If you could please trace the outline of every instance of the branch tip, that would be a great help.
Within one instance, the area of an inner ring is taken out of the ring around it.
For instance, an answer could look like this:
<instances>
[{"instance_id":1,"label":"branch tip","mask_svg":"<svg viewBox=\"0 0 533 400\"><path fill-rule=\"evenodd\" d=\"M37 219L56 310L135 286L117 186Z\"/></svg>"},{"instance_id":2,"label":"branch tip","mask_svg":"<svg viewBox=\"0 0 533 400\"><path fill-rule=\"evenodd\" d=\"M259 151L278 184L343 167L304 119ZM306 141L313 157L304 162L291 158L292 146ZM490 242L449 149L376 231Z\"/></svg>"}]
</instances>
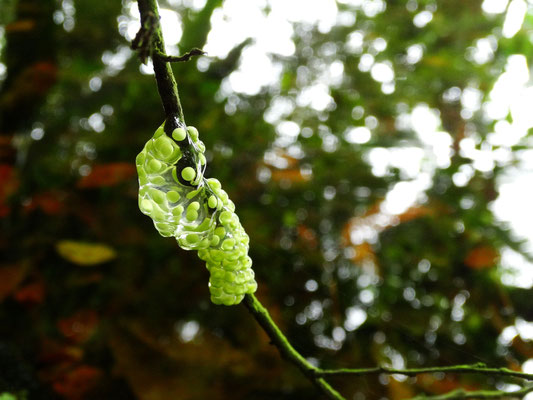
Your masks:
<instances>
[{"instance_id":1,"label":"branch tip","mask_svg":"<svg viewBox=\"0 0 533 400\"><path fill-rule=\"evenodd\" d=\"M158 50L154 50L153 55L157 57L162 61L169 62L184 62L189 61L192 57L199 56L207 55L207 53L202 50L197 48L194 48L180 56L171 56L164 53Z\"/></svg>"}]
</instances>

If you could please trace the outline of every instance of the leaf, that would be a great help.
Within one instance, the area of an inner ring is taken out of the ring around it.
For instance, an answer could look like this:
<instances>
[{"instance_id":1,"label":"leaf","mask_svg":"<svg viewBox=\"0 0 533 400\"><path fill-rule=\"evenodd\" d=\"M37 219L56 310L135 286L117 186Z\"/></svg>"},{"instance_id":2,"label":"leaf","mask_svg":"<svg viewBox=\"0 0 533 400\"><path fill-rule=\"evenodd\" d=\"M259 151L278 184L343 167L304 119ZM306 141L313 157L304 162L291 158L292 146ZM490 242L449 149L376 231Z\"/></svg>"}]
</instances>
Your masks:
<instances>
[{"instance_id":1,"label":"leaf","mask_svg":"<svg viewBox=\"0 0 533 400\"><path fill-rule=\"evenodd\" d=\"M24 207L26 212L30 212L34 210L39 209L46 214L51 215L58 215L62 214L65 210L64 202L66 195L64 192L53 190L35 194L30 200Z\"/></svg>"},{"instance_id":2,"label":"leaf","mask_svg":"<svg viewBox=\"0 0 533 400\"><path fill-rule=\"evenodd\" d=\"M17 396L14 395L10 393L5 392L0 394L0 400L18 400Z\"/></svg>"},{"instance_id":3,"label":"leaf","mask_svg":"<svg viewBox=\"0 0 533 400\"><path fill-rule=\"evenodd\" d=\"M308 227L304 224L299 224L297 228L297 231L298 235L303 241L308 246L312 248L316 248L318 244L317 237L317 236L314 230Z\"/></svg>"},{"instance_id":4,"label":"leaf","mask_svg":"<svg viewBox=\"0 0 533 400\"><path fill-rule=\"evenodd\" d=\"M308 175L303 175L300 169L290 169L282 170L274 169L271 176L272 180L276 182L282 181L287 181L292 183L296 183L307 182L312 178Z\"/></svg>"},{"instance_id":5,"label":"leaf","mask_svg":"<svg viewBox=\"0 0 533 400\"><path fill-rule=\"evenodd\" d=\"M27 270L26 266L18 265L12 265L14 266L0 267L0 302L1 302L12 293L13 293L26 276Z\"/></svg>"},{"instance_id":6,"label":"leaf","mask_svg":"<svg viewBox=\"0 0 533 400\"><path fill-rule=\"evenodd\" d=\"M7 203L8 198L17 190L19 186L19 182L15 167L8 164L0 164L0 217L3 217L9 214L10 209Z\"/></svg>"},{"instance_id":7,"label":"leaf","mask_svg":"<svg viewBox=\"0 0 533 400\"><path fill-rule=\"evenodd\" d=\"M45 295L45 289L43 281L38 281L26 285L21 288L15 292L14 297L16 301L29 305L33 305L40 304L43 302Z\"/></svg>"},{"instance_id":8,"label":"leaf","mask_svg":"<svg viewBox=\"0 0 533 400\"><path fill-rule=\"evenodd\" d=\"M50 365L54 364L55 365L61 364L66 365L71 365L80 361L83 357L83 351L80 347L73 345L66 345L66 344L45 338L42 342L38 360L41 365L47 364Z\"/></svg>"},{"instance_id":9,"label":"leaf","mask_svg":"<svg viewBox=\"0 0 533 400\"><path fill-rule=\"evenodd\" d=\"M36 24L35 20L29 19L22 19L13 22L9 24L5 27L6 32L11 32L9 33L18 32L24 32L32 30L35 28Z\"/></svg>"},{"instance_id":10,"label":"leaf","mask_svg":"<svg viewBox=\"0 0 533 400\"><path fill-rule=\"evenodd\" d=\"M388 385L389 397L392 400L398 400L407 399L413 397L414 393L411 387L407 382L403 381L399 381L393 378L391 378Z\"/></svg>"},{"instance_id":11,"label":"leaf","mask_svg":"<svg viewBox=\"0 0 533 400\"><path fill-rule=\"evenodd\" d=\"M404 223L414 219L428 215L430 215L434 214L434 210L428 207L424 206L412 206L403 213L399 215L398 216L399 219L401 223Z\"/></svg>"},{"instance_id":12,"label":"leaf","mask_svg":"<svg viewBox=\"0 0 533 400\"><path fill-rule=\"evenodd\" d=\"M73 263L82 266L90 266L105 263L115 258L116 254L115 250L104 244L73 241L71 240L61 240L56 245L56 249L60 256Z\"/></svg>"},{"instance_id":13,"label":"leaf","mask_svg":"<svg viewBox=\"0 0 533 400\"><path fill-rule=\"evenodd\" d=\"M518 334L512 341L511 344L514 349L528 359L533 358L533 347L531 346L531 342L526 341L522 339Z\"/></svg>"},{"instance_id":14,"label":"leaf","mask_svg":"<svg viewBox=\"0 0 533 400\"><path fill-rule=\"evenodd\" d=\"M97 328L99 321L99 316L94 310L80 310L70 317L61 319L56 323L59 330L66 338L75 343L79 343L86 342L93 335Z\"/></svg>"},{"instance_id":15,"label":"leaf","mask_svg":"<svg viewBox=\"0 0 533 400\"><path fill-rule=\"evenodd\" d=\"M495 265L499 257L498 251L492 247L488 246L480 246L473 249L469 252L463 262L469 267L474 269L478 269L489 268Z\"/></svg>"},{"instance_id":16,"label":"leaf","mask_svg":"<svg viewBox=\"0 0 533 400\"><path fill-rule=\"evenodd\" d=\"M85 365L83 365L67 372L54 382L52 386L55 391L69 400L75 400L82 399L85 393L86 393L96 385L103 374L101 370L97 368Z\"/></svg>"},{"instance_id":17,"label":"leaf","mask_svg":"<svg viewBox=\"0 0 533 400\"><path fill-rule=\"evenodd\" d=\"M106 164L94 165L90 173L78 181L77 188L89 188L108 187L116 185L131 178L136 175L136 169L133 163L117 162Z\"/></svg>"},{"instance_id":18,"label":"leaf","mask_svg":"<svg viewBox=\"0 0 533 400\"><path fill-rule=\"evenodd\" d=\"M356 264L361 263L366 260L376 261L376 257L373 248L371 244L367 242L363 242L363 243L353 246L355 251L354 255L352 259Z\"/></svg>"}]
</instances>

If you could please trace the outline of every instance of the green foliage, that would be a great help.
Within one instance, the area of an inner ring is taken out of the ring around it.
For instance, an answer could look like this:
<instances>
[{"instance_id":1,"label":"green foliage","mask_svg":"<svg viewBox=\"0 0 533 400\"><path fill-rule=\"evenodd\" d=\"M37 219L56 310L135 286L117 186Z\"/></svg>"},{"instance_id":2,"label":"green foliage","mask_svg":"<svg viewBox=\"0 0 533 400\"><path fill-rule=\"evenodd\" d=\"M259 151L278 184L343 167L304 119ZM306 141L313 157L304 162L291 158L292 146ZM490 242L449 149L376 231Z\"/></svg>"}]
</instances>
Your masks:
<instances>
[{"instance_id":1,"label":"green foliage","mask_svg":"<svg viewBox=\"0 0 533 400\"><path fill-rule=\"evenodd\" d=\"M0 400L22 400L26 399L26 397L21 395L22 396L17 396L13 394L5 392L0 394Z\"/></svg>"}]
</instances>

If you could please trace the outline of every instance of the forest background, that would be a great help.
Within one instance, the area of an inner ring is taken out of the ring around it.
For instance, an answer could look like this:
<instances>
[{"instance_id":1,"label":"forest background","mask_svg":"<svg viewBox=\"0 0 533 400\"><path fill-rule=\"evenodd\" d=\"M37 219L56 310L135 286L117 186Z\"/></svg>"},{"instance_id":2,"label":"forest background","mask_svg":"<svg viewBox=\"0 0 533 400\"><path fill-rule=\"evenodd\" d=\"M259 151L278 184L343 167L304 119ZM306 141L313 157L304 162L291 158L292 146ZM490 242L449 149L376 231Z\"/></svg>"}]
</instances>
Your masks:
<instances>
[{"instance_id":1,"label":"forest background","mask_svg":"<svg viewBox=\"0 0 533 400\"><path fill-rule=\"evenodd\" d=\"M531 210L533 98L529 61L533 45L533 3L525 0L419 1L348 0L304 1L160 0L163 31L169 54L177 55L198 46L208 55L173 65L187 122L197 127L207 148L207 176L218 178L236 204L238 214L251 239L250 253L259 286L257 296L300 353L323 368L390 366L397 368L479 363L533 373L532 245ZM135 1L43 0L1 0L0 5L0 227L0 391L31 399L283 399L322 398L308 380L283 360L245 308L215 306L209 302L206 267L193 253L179 250L175 241L158 236L150 220L138 211L134 158L164 119L150 62L144 66L129 45L141 25ZM405 399L419 394L436 395L458 388L516 390L522 382L485 375L426 374L415 377L380 375L328 379L347 399Z\"/></svg>"}]
</instances>

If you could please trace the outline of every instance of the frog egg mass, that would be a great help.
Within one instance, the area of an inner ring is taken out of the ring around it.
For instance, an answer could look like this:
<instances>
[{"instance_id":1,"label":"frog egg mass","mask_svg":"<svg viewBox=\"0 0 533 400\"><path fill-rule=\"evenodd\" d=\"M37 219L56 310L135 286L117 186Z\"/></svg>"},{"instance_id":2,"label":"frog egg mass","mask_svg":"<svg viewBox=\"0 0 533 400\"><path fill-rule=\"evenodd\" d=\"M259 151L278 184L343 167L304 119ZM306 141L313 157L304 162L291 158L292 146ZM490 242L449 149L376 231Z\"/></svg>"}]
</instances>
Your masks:
<instances>
[{"instance_id":1,"label":"frog egg mass","mask_svg":"<svg viewBox=\"0 0 533 400\"><path fill-rule=\"evenodd\" d=\"M257 288L252 267L252 259L248 256L249 239L235 212L235 206L217 179L205 179L203 173L206 163L204 154L205 146L199 139L198 130L191 126L187 127L181 126L173 130L170 138L165 132L163 123L136 158L136 163L139 180L139 207L141 212L151 217L158 232L165 237L175 237L180 247L186 250L196 250L200 259L204 260L210 273L209 286L212 303L217 304L232 305L240 303L246 294L254 293Z\"/></svg>"}]
</instances>

